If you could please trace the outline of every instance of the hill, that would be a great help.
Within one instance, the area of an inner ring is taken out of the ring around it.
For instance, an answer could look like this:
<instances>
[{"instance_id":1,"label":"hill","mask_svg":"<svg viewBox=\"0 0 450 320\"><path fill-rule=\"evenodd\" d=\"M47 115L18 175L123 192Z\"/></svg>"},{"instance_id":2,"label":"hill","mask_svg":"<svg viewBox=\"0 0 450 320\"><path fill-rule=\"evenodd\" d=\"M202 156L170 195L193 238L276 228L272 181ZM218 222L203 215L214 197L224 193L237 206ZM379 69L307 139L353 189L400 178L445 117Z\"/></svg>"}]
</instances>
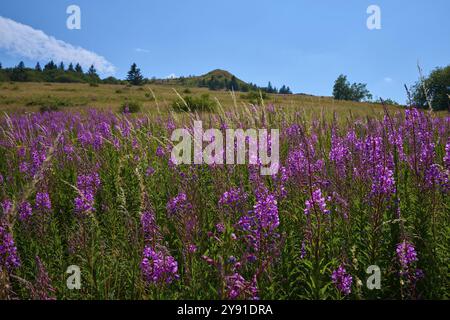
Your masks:
<instances>
[{"instance_id":1,"label":"hill","mask_svg":"<svg viewBox=\"0 0 450 320\"><path fill-rule=\"evenodd\" d=\"M52 60L42 68L38 62L35 68L26 67L24 63L20 62L17 66L3 69L0 62L0 82L6 82L10 81L17 82L38 82L61 83L90 83L119 84L126 85L128 81L115 78L111 76L103 79L100 78L93 65L85 73L78 63L75 67L72 63L66 68L64 64L57 65ZM268 87L259 87L252 83L245 82L226 70L216 69L203 75L197 76L182 77L165 79L159 79L155 78L143 80L143 84L162 84L177 85L189 87L207 88L211 90L228 90L245 92L254 91L262 91L268 93L274 93L291 94L290 88L284 85L278 90L269 83Z\"/></svg>"},{"instance_id":2,"label":"hill","mask_svg":"<svg viewBox=\"0 0 450 320\"><path fill-rule=\"evenodd\" d=\"M246 92L253 90L261 90L265 91L264 88L260 88L252 83L248 83L238 78L234 75L228 71L220 69L216 69L203 75L197 76L182 77L166 79L152 79L148 82L151 84L163 84L178 85L182 86L191 87L207 88L211 90L230 90Z\"/></svg>"}]
</instances>

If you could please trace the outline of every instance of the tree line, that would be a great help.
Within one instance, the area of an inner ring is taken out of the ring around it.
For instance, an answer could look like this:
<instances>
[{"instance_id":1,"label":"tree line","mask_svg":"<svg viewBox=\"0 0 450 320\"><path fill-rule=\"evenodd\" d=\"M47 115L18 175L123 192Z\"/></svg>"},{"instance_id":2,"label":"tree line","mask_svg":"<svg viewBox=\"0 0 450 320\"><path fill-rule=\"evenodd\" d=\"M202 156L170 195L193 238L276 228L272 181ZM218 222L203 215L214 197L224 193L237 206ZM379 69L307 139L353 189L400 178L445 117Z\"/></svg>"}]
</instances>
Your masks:
<instances>
[{"instance_id":1,"label":"tree line","mask_svg":"<svg viewBox=\"0 0 450 320\"><path fill-rule=\"evenodd\" d=\"M75 64L71 63L66 67L62 61L58 65L52 60L42 67L39 62L32 68L26 67L22 60L19 64L11 68L3 68L0 62L0 81L31 82L48 82L71 83L93 83L116 84L127 84L138 85L149 84L157 82L159 80L144 78L141 71L135 63L132 64L125 80L121 80L111 76L101 80L93 64L85 73L79 62ZM262 91L268 93L292 94L290 88L284 85L279 89L272 86L270 82L267 87L259 87L252 83L247 83L240 81L233 75L231 79L212 76L208 79L201 77L191 77L196 79L194 83L188 81L183 77L176 79L181 84L192 84L197 87L204 87L213 90L229 90L246 92L253 91Z\"/></svg>"},{"instance_id":2,"label":"tree line","mask_svg":"<svg viewBox=\"0 0 450 320\"><path fill-rule=\"evenodd\" d=\"M88 82L102 82L93 64L85 73L80 63L74 64L70 63L67 68L62 61L58 65L53 61L49 62L42 67L39 62L32 68L26 67L22 60L19 64L12 68L3 68L0 62L0 81L32 82L58 82L65 83Z\"/></svg>"},{"instance_id":3,"label":"tree line","mask_svg":"<svg viewBox=\"0 0 450 320\"><path fill-rule=\"evenodd\" d=\"M428 77L421 77L416 83L409 87L405 85L408 98L408 104L414 107L426 109L432 109L437 111L442 110L450 110L450 65L442 68L439 67L433 70ZM367 88L367 84L361 83L350 83L345 75L341 74L336 80L333 87L333 97L338 100L356 101L359 102L363 101L387 104L397 105L399 104L391 99L380 99L373 101L373 97Z\"/></svg>"}]
</instances>

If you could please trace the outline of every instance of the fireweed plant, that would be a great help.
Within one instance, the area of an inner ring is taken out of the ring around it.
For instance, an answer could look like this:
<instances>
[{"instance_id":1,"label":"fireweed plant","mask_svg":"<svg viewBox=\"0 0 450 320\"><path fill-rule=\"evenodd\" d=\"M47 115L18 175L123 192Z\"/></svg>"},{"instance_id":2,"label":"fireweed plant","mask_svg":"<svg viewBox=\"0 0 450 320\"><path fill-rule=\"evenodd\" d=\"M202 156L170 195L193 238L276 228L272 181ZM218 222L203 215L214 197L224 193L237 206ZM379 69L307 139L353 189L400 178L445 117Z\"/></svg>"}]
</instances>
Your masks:
<instances>
[{"instance_id":1,"label":"fireweed plant","mask_svg":"<svg viewBox=\"0 0 450 320\"><path fill-rule=\"evenodd\" d=\"M161 113L157 116L120 114L91 110L80 113L58 112L4 115L0 120L0 298L5 299L386 299L448 299L449 224L450 118L410 109L356 119L352 114L315 117L271 105L230 110L219 114L199 114ZM255 128L280 129L280 167L275 175L261 176L258 163L243 165L176 165L172 162L170 136L177 127L191 130L194 120L200 120L209 128ZM79 266L81 271L81 290L69 290L66 285L66 269L73 264ZM366 286L367 268L375 264L381 271L381 288L372 290Z\"/></svg>"}]
</instances>

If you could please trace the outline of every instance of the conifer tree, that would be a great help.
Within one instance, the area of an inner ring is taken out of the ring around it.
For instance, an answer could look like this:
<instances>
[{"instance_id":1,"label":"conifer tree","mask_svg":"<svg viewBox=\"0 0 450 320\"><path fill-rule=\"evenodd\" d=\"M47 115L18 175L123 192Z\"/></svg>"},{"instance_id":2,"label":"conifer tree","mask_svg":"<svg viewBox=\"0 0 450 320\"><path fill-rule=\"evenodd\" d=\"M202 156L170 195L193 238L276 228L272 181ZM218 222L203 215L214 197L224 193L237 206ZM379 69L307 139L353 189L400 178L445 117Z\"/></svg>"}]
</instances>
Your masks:
<instances>
[{"instance_id":1,"label":"conifer tree","mask_svg":"<svg viewBox=\"0 0 450 320\"><path fill-rule=\"evenodd\" d=\"M78 62L75 67L75 71L78 73L83 73L83 70L80 64Z\"/></svg>"},{"instance_id":2,"label":"conifer tree","mask_svg":"<svg viewBox=\"0 0 450 320\"><path fill-rule=\"evenodd\" d=\"M143 81L143 77L141 73L139 67L138 69L136 63L133 63L131 66L129 73L128 71L127 80L133 85L141 85Z\"/></svg>"}]
</instances>

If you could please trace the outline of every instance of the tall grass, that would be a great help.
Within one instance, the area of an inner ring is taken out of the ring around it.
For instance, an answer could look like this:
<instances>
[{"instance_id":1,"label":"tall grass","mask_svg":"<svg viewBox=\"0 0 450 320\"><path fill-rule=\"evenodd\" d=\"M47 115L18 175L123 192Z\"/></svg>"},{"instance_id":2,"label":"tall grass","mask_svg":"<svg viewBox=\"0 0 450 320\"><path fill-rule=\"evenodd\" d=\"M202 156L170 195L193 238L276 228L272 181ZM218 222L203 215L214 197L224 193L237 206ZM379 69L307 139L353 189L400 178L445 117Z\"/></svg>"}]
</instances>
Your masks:
<instances>
[{"instance_id":1,"label":"tall grass","mask_svg":"<svg viewBox=\"0 0 450 320\"><path fill-rule=\"evenodd\" d=\"M2 203L0 238L0 298L44 299L316 299L448 299L449 220L450 118L436 117L413 110L391 114L386 111L383 118L287 112L281 107L236 106L225 111L217 102L217 113L173 114L152 116L108 113L93 110L83 113L48 113L4 116L0 122L0 199ZM273 128L281 130L280 146L281 168L275 176L260 176L257 165L174 165L170 160L170 134L175 128L190 127L196 118L203 120L203 128ZM80 266L82 278L81 290L68 290L66 269L71 265ZM366 286L367 268L375 264L381 269L381 289L372 291Z\"/></svg>"}]
</instances>

